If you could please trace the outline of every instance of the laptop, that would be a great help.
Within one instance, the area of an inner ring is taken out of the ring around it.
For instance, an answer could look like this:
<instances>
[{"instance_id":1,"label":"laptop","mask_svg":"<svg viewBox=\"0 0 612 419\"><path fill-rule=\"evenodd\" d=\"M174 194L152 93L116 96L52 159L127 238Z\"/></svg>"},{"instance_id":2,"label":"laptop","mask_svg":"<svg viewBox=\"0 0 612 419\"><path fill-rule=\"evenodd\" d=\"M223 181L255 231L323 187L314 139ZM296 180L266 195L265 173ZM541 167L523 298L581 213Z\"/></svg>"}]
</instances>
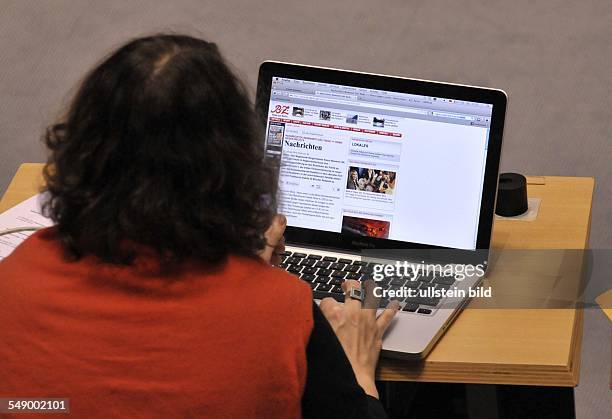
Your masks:
<instances>
[{"instance_id":1,"label":"laptop","mask_svg":"<svg viewBox=\"0 0 612 419\"><path fill-rule=\"evenodd\" d=\"M374 293L382 308L392 299L399 300L401 309L383 339L383 356L410 359L423 359L476 291L487 271L507 97L501 90L277 62L265 62L260 67L255 107L265 127L265 156L278 171L278 212L287 216L286 249L280 266L309 284L317 301L329 297L344 302L341 285L346 279L374 280Z\"/></svg>"}]
</instances>

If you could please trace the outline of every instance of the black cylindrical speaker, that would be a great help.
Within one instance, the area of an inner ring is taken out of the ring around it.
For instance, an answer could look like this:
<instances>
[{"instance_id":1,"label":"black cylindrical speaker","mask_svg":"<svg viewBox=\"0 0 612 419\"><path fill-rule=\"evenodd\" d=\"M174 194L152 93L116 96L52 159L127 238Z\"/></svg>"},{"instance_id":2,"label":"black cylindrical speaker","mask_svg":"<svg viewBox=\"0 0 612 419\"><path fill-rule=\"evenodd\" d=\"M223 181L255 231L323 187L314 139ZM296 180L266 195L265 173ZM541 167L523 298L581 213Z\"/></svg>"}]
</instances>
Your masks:
<instances>
[{"instance_id":1,"label":"black cylindrical speaker","mask_svg":"<svg viewBox=\"0 0 612 419\"><path fill-rule=\"evenodd\" d=\"M498 190L496 208L496 214L501 216L510 217L520 215L524 213L528 210L526 179L523 175L515 173L502 173L499 178Z\"/></svg>"}]
</instances>

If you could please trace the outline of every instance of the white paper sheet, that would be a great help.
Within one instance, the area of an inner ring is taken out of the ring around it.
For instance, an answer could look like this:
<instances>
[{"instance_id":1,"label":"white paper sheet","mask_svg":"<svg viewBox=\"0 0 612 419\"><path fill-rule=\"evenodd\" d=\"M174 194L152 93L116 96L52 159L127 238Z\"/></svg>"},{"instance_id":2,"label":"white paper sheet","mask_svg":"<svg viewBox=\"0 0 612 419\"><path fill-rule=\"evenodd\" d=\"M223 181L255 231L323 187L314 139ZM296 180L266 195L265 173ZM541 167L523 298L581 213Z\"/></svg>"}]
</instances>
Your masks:
<instances>
[{"instance_id":1,"label":"white paper sheet","mask_svg":"<svg viewBox=\"0 0 612 419\"><path fill-rule=\"evenodd\" d=\"M41 213L41 203L44 198L44 194L38 194L23 202L1 214L0 215L0 232L10 229L21 227L48 227L53 225L52 221ZM0 261L6 257L20 244L35 231L26 231L8 234L0 235Z\"/></svg>"}]
</instances>

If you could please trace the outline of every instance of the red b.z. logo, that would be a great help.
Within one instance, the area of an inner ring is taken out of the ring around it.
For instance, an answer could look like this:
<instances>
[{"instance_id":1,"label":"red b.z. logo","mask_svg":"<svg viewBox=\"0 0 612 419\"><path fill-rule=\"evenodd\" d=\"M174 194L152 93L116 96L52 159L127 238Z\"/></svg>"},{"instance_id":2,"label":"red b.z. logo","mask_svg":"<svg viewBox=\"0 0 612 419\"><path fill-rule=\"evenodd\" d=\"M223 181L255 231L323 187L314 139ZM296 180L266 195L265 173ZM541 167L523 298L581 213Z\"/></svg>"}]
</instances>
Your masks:
<instances>
[{"instance_id":1,"label":"red b.z. logo","mask_svg":"<svg viewBox=\"0 0 612 419\"><path fill-rule=\"evenodd\" d=\"M276 105L272 111L273 114L288 115L289 111L289 106L277 105Z\"/></svg>"}]
</instances>

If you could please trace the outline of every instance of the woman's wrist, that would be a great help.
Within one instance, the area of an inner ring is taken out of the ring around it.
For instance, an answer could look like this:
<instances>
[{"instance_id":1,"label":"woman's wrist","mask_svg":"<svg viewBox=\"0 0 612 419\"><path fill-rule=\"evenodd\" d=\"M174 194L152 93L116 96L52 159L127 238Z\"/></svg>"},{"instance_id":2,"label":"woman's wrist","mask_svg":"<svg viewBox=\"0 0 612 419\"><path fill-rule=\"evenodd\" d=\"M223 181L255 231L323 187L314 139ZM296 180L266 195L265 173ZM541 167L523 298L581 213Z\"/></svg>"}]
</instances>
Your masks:
<instances>
[{"instance_id":1,"label":"woman's wrist","mask_svg":"<svg viewBox=\"0 0 612 419\"><path fill-rule=\"evenodd\" d=\"M375 380L370 376L356 375L357 383L361 386L365 393L377 399L379 398L379 394L375 384Z\"/></svg>"}]
</instances>

